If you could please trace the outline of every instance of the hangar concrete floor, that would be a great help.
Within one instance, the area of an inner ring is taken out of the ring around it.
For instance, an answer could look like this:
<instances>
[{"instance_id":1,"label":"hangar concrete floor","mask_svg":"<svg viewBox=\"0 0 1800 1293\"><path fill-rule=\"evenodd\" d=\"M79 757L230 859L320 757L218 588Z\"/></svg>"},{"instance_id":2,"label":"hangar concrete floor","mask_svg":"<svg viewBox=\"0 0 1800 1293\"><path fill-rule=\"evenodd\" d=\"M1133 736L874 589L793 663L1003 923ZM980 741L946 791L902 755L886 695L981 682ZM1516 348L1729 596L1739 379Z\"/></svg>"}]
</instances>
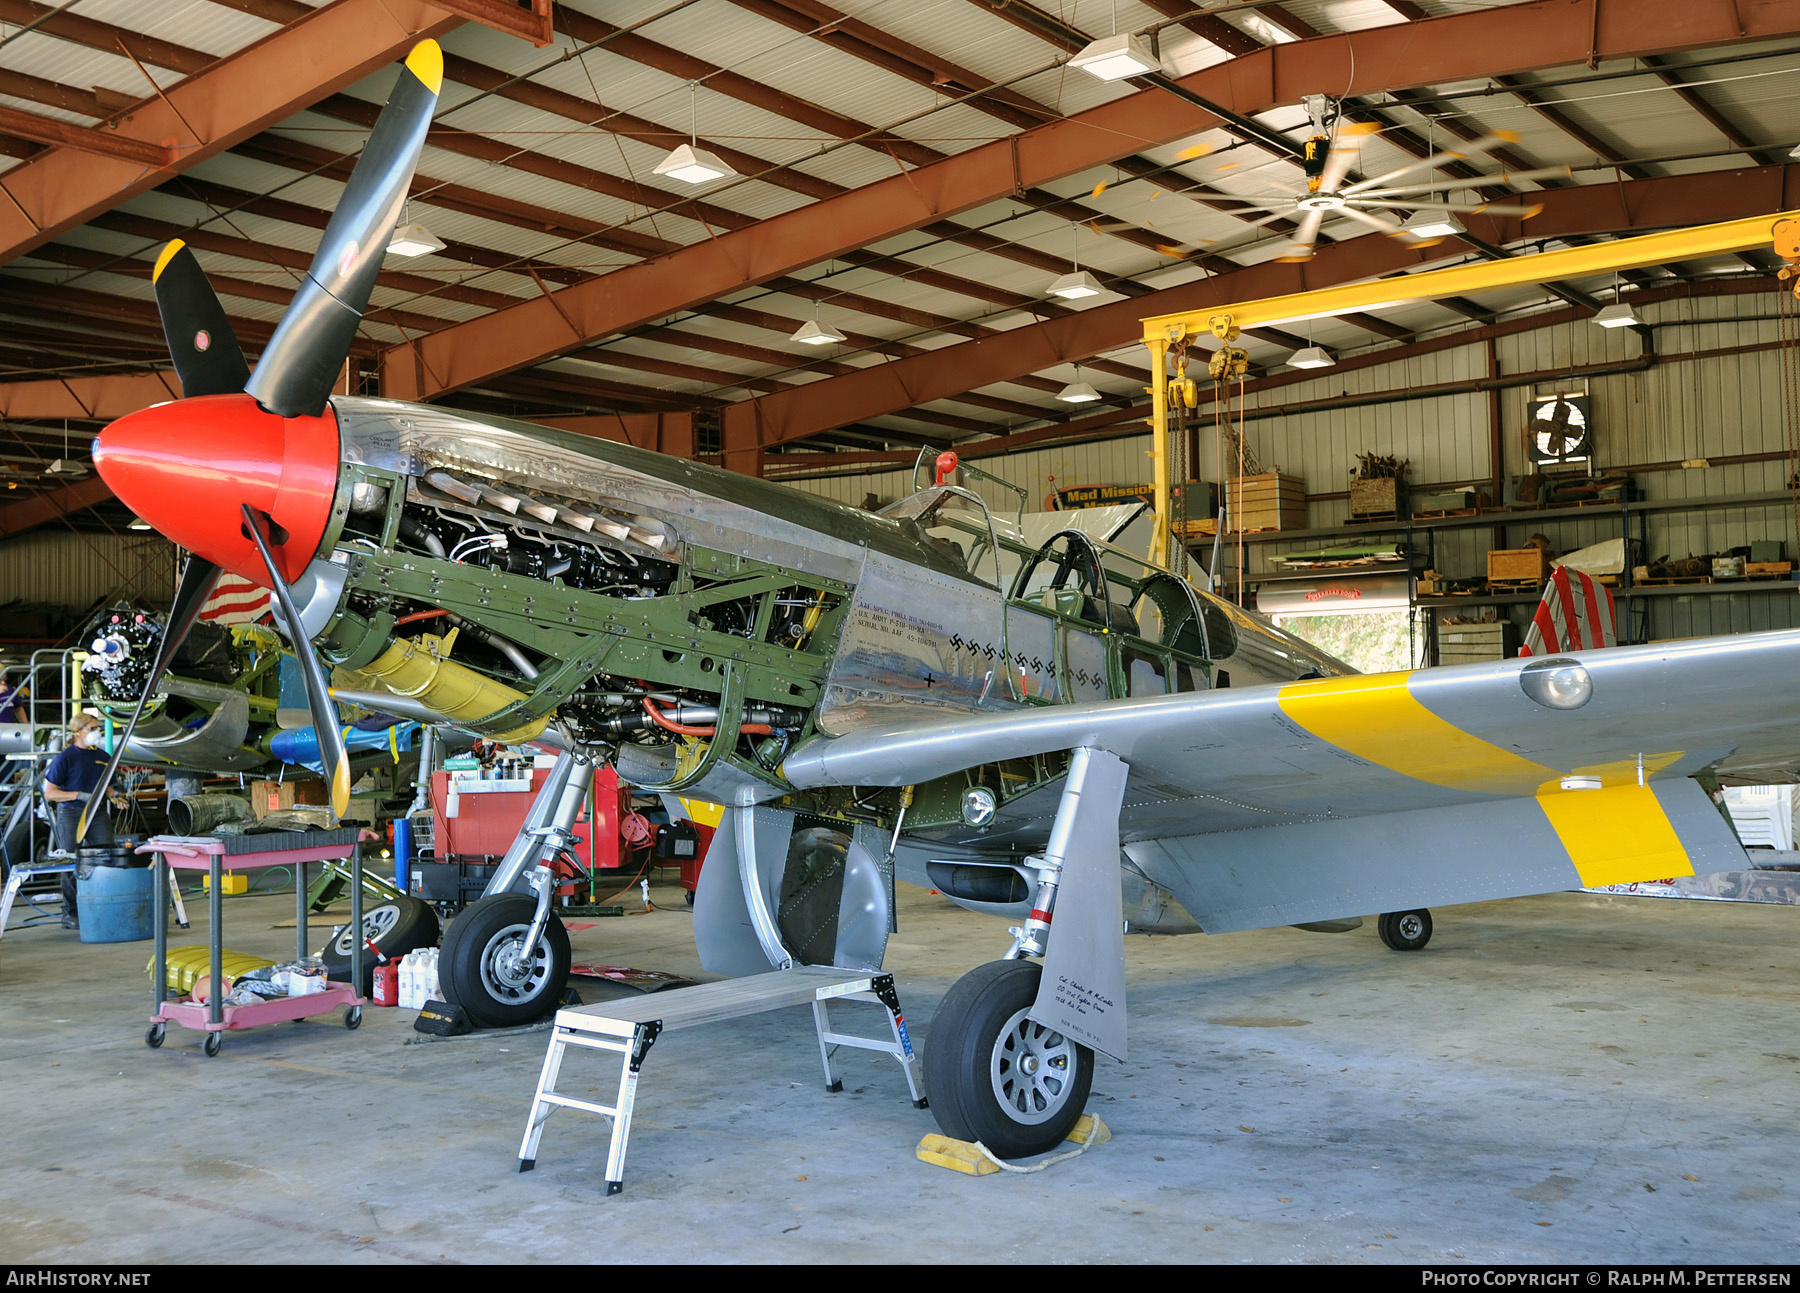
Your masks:
<instances>
[{"instance_id":1,"label":"hangar concrete floor","mask_svg":"<svg viewBox=\"0 0 1800 1293\"><path fill-rule=\"evenodd\" d=\"M430 1041L412 1032L413 1011L372 1009L354 1034L331 1019L229 1035L220 1058L203 1059L196 1034L174 1031L160 1052L143 1046L147 944L83 945L58 928L13 929L0 949L0 1082L8 1108L0 1181L0 1261L9 1262L1512 1262L1792 1262L1800 1258L1800 953L1800 912L1787 908L1560 895L1440 911L1433 945L1416 955L1385 951L1370 926L1346 936L1279 931L1128 941L1133 1050L1128 1064L1100 1061L1091 1105L1114 1130L1114 1140L1040 1175L968 1178L917 1162L912 1150L934 1123L910 1105L895 1062L872 1052L846 1055L844 1092L825 1094L805 1009L667 1035L650 1053L621 1196L604 1197L605 1120L565 1110L551 1119L535 1173L511 1170L547 1037L543 1030ZM1004 948L1001 925L907 889L889 961L916 1035L929 1040L931 1011L957 974ZM666 909L576 931L576 958L697 974L689 920L674 886L655 888ZM290 947L291 896L230 899L226 946L280 957ZM204 904L192 902L195 925L179 942L204 938Z\"/></svg>"}]
</instances>

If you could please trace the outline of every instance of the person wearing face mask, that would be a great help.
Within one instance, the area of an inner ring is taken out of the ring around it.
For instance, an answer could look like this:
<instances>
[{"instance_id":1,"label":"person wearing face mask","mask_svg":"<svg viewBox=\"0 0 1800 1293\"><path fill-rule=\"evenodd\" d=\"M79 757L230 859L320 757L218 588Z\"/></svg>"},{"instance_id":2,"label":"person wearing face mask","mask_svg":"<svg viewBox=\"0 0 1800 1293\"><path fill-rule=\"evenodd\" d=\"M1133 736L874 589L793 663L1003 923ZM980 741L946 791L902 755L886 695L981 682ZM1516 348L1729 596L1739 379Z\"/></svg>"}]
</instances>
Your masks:
<instances>
[{"instance_id":1,"label":"person wearing face mask","mask_svg":"<svg viewBox=\"0 0 1800 1293\"><path fill-rule=\"evenodd\" d=\"M54 807L56 848L72 856L78 848L76 837L83 809L98 784L108 758L101 746L102 728L97 717L80 711L69 721L70 741L49 765L43 783L44 798ZM89 846L105 846L114 842L108 807L102 803L93 816L82 844ZM78 929L78 916L75 875L62 875L63 928Z\"/></svg>"}]
</instances>

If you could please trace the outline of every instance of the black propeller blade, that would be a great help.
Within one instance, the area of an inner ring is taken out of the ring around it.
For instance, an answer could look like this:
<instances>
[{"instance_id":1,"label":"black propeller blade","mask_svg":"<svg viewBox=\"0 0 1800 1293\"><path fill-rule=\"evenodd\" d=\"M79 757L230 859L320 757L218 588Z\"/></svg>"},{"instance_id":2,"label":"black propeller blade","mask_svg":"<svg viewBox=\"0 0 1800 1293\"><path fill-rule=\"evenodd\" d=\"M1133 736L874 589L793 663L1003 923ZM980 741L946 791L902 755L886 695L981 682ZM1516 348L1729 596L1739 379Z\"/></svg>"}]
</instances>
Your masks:
<instances>
[{"instance_id":1,"label":"black propeller blade","mask_svg":"<svg viewBox=\"0 0 1800 1293\"><path fill-rule=\"evenodd\" d=\"M248 392L268 411L287 417L321 414L372 292L426 135L442 81L443 56L435 40L416 44L330 219L312 266L252 373L224 312L191 251L178 239L165 246L152 273L159 310L184 397ZM322 666L306 637L287 583L271 552L268 517L246 504L241 507L246 527L260 552L302 668L312 717L327 763L334 810L341 815L348 808L349 760ZM209 561L192 555L183 571L169 622L144 690L80 822L77 839L84 838L93 806L107 794L130 737L160 679L193 625L221 570Z\"/></svg>"},{"instance_id":2,"label":"black propeller blade","mask_svg":"<svg viewBox=\"0 0 1800 1293\"><path fill-rule=\"evenodd\" d=\"M271 518L245 503L241 509L246 527L262 555L280 611L288 626L288 637L303 674L309 709L330 786L332 809L341 817L349 805L349 757L326 675L302 623L288 584L279 567L270 546L267 531Z\"/></svg>"},{"instance_id":3,"label":"black propeller blade","mask_svg":"<svg viewBox=\"0 0 1800 1293\"><path fill-rule=\"evenodd\" d=\"M104 801L134 730L165 671L192 628L220 573L219 566L191 554L183 569L167 623L142 692L128 722L117 735L113 752L84 808L76 833L76 843L84 839L96 806Z\"/></svg>"},{"instance_id":4,"label":"black propeller blade","mask_svg":"<svg viewBox=\"0 0 1800 1293\"><path fill-rule=\"evenodd\" d=\"M442 78L442 53L435 40L416 45L355 167L321 241L313 263L245 388L266 410L286 417L319 415L323 411L366 308L427 133Z\"/></svg>"},{"instance_id":5,"label":"black propeller blade","mask_svg":"<svg viewBox=\"0 0 1800 1293\"><path fill-rule=\"evenodd\" d=\"M191 250L180 240L173 240L163 249L153 270L153 286L167 344L186 397L243 392L251 373L229 320Z\"/></svg>"}]
</instances>

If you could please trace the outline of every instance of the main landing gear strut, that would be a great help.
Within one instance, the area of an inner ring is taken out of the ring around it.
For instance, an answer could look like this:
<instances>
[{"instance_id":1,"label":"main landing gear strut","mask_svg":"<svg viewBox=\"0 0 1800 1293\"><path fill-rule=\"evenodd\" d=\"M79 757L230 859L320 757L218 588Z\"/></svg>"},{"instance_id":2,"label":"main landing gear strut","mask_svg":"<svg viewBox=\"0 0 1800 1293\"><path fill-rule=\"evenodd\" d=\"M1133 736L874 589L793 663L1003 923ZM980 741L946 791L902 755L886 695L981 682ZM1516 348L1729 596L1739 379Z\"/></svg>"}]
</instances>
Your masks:
<instances>
[{"instance_id":1,"label":"main landing gear strut","mask_svg":"<svg viewBox=\"0 0 1800 1293\"><path fill-rule=\"evenodd\" d=\"M587 797L596 766L585 753L565 752L560 756L533 803L521 831L480 897L456 917L444 938L439 963L440 981L448 1001L461 1005L470 1022L480 1027L503 1027L530 1023L551 1013L562 1001L572 960L568 933L550 908L556 885L555 860L576 841L571 830Z\"/></svg>"},{"instance_id":2,"label":"main landing gear strut","mask_svg":"<svg viewBox=\"0 0 1800 1293\"><path fill-rule=\"evenodd\" d=\"M981 1143L1002 1159L1025 1157L1048 1152L1066 1138L1083 1112L1091 1088L1096 1048L1122 1060L1126 1043L1117 824L1126 776L1126 765L1108 752L1084 748L1076 752L1045 856L1036 860L1039 882L1030 916L1005 959L979 966L954 984L933 1015L925 1051L926 1080L933 1114L946 1136ZM1053 942L1049 934L1056 914L1064 916Z\"/></svg>"}]
</instances>

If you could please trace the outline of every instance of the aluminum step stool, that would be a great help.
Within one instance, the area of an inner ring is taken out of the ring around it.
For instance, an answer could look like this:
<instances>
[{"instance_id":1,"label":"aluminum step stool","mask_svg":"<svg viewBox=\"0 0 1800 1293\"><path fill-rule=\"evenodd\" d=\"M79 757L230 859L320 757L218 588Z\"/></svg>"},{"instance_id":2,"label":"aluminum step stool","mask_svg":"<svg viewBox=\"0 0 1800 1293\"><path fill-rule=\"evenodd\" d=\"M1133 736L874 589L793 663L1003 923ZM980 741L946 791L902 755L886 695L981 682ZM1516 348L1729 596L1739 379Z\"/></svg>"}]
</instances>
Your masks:
<instances>
[{"instance_id":1,"label":"aluminum step stool","mask_svg":"<svg viewBox=\"0 0 1800 1293\"><path fill-rule=\"evenodd\" d=\"M811 1002L828 1091L840 1091L843 1085L832 1069L832 1052L840 1045L892 1054L903 1068L914 1107L926 1108L919 1065L899 1005L891 973L799 965L786 970L673 990L641 998L559 1009L520 1151L517 1171L533 1170L545 1122L556 1107L579 1109L613 1119L606 1169L607 1195L621 1192L623 1167L640 1070L650 1048L663 1031L721 1021ZM565 1051L569 1045L614 1052L624 1057L616 1105L608 1106L559 1094L554 1091ZM886 1010L892 1041L832 1031L827 1003L835 999L876 1002Z\"/></svg>"},{"instance_id":2,"label":"aluminum step stool","mask_svg":"<svg viewBox=\"0 0 1800 1293\"><path fill-rule=\"evenodd\" d=\"M58 876L76 873L76 864L74 859L62 860L52 860L32 865L19 865L11 867L6 883L0 893L0 937L4 934L5 928L15 902L26 883L39 877ZM60 911L61 898L59 893L53 896Z\"/></svg>"},{"instance_id":3,"label":"aluminum step stool","mask_svg":"<svg viewBox=\"0 0 1800 1293\"><path fill-rule=\"evenodd\" d=\"M39 877L77 873L76 860L52 858L39 864L12 866L5 886L0 891L0 939L3 937L12 910L25 884ZM180 929L189 928L184 905L177 888L171 883L170 890ZM55 898L60 908L60 894Z\"/></svg>"}]
</instances>

